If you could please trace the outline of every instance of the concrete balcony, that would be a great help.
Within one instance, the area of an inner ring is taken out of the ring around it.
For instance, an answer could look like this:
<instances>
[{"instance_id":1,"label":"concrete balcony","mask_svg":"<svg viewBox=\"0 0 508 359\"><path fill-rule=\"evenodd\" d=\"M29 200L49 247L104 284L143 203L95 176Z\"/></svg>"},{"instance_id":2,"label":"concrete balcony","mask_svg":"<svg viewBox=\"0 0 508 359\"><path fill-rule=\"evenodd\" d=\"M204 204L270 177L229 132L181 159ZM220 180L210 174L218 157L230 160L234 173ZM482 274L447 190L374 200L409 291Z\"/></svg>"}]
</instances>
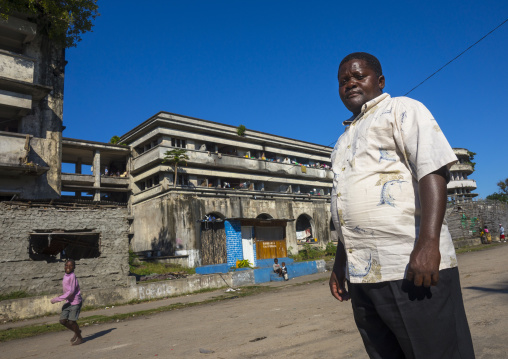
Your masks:
<instances>
[{"instance_id":1,"label":"concrete balcony","mask_svg":"<svg viewBox=\"0 0 508 359\"><path fill-rule=\"evenodd\" d=\"M0 69L2 69L2 76L9 79L17 80L26 82L33 83L34 79L34 70L35 60L31 58L4 50L0 50Z\"/></svg>"},{"instance_id":2,"label":"concrete balcony","mask_svg":"<svg viewBox=\"0 0 508 359\"><path fill-rule=\"evenodd\" d=\"M138 203L160 194L164 192L164 187L160 184L144 190L134 195L134 198L133 203Z\"/></svg>"},{"instance_id":3,"label":"concrete balcony","mask_svg":"<svg viewBox=\"0 0 508 359\"><path fill-rule=\"evenodd\" d=\"M228 155L198 151L188 150L187 154L189 158L188 163L189 167L199 167L209 169L231 170L235 172L250 173L264 173L275 174L280 177L292 177L299 176L307 178L329 179L331 181L333 178L332 170L307 167L302 168L300 165L280 163ZM133 160L133 172L136 173L142 170L157 165L164 157L164 153L172 148L158 146L142 154Z\"/></svg>"},{"instance_id":4,"label":"concrete balcony","mask_svg":"<svg viewBox=\"0 0 508 359\"><path fill-rule=\"evenodd\" d=\"M470 190L473 190L477 188L476 181L471 179L464 179L466 180L450 181L447 186L448 191L456 189L460 189L462 188Z\"/></svg>"},{"instance_id":5,"label":"concrete balcony","mask_svg":"<svg viewBox=\"0 0 508 359\"><path fill-rule=\"evenodd\" d=\"M452 165L450 169L451 172L460 171L469 174L474 172L473 166L471 164L467 163L459 163Z\"/></svg>"},{"instance_id":6,"label":"concrete balcony","mask_svg":"<svg viewBox=\"0 0 508 359\"><path fill-rule=\"evenodd\" d=\"M45 163L33 163L38 161L37 160L31 161L29 158L31 145L34 145L37 140L27 136L22 134L0 131L0 173L8 175L19 174L24 174L39 175L49 170Z\"/></svg>"},{"instance_id":7,"label":"concrete balcony","mask_svg":"<svg viewBox=\"0 0 508 359\"><path fill-rule=\"evenodd\" d=\"M467 149L459 148L454 148L453 150L456 156L459 157L467 156L469 159L469 151Z\"/></svg>"},{"instance_id":8,"label":"concrete balcony","mask_svg":"<svg viewBox=\"0 0 508 359\"><path fill-rule=\"evenodd\" d=\"M191 194L200 196L220 198L231 197L247 197L260 200L277 198L298 200L303 201L323 201L330 202L330 195L313 195L298 193L291 193L271 192L247 190L221 189L202 187L182 186L172 187L172 183L169 187L165 187L163 184L159 184L144 190L133 195L133 204L139 203L151 198L167 192L173 192Z\"/></svg>"},{"instance_id":9,"label":"concrete balcony","mask_svg":"<svg viewBox=\"0 0 508 359\"><path fill-rule=\"evenodd\" d=\"M11 15L6 19L0 17L0 33L9 34L9 36L0 36L0 44L2 48L6 48L13 51L20 52L22 51L24 44L32 41L37 33L37 26L36 24L16 17Z\"/></svg>"},{"instance_id":10,"label":"concrete balcony","mask_svg":"<svg viewBox=\"0 0 508 359\"><path fill-rule=\"evenodd\" d=\"M0 117L5 118L12 118L18 116L23 116L27 114L31 110L32 104L32 96L30 95L17 93L0 89Z\"/></svg>"},{"instance_id":11,"label":"concrete balcony","mask_svg":"<svg viewBox=\"0 0 508 359\"><path fill-rule=\"evenodd\" d=\"M28 154L27 142L26 135L8 132L0 132L0 163L4 164L15 165L19 165L22 161Z\"/></svg>"},{"instance_id":12,"label":"concrete balcony","mask_svg":"<svg viewBox=\"0 0 508 359\"><path fill-rule=\"evenodd\" d=\"M96 189L106 192L108 191L113 192L130 192L129 185L130 182L128 177L108 177L102 176L100 180L100 187L94 187L94 176L90 175L76 174L62 173L62 191L90 191Z\"/></svg>"}]
</instances>

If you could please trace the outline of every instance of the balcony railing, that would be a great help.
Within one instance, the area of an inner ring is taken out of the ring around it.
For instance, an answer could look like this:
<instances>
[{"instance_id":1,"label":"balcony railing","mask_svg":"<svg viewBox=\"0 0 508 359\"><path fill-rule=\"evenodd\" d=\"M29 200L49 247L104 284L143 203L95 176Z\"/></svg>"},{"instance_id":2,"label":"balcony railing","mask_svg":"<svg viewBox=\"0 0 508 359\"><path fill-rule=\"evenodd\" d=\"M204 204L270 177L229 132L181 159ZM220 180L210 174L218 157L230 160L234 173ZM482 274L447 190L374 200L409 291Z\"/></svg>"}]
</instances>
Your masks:
<instances>
[{"instance_id":1,"label":"balcony railing","mask_svg":"<svg viewBox=\"0 0 508 359\"><path fill-rule=\"evenodd\" d=\"M188 150L187 153L189 160L187 161L189 165L195 164L199 167L227 169L234 171L237 170L252 172L252 171L293 176L304 176L310 178L333 179L333 175L331 170L322 168L304 167L300 165L283 163L242 157L201 151L196 151ZM162 146L158 146L144 153L133 160L133 172L137 172L145 167L150 167L154 162L158 162L163 158L166 151L172 149Z\"/></svg>"}]
</instances>

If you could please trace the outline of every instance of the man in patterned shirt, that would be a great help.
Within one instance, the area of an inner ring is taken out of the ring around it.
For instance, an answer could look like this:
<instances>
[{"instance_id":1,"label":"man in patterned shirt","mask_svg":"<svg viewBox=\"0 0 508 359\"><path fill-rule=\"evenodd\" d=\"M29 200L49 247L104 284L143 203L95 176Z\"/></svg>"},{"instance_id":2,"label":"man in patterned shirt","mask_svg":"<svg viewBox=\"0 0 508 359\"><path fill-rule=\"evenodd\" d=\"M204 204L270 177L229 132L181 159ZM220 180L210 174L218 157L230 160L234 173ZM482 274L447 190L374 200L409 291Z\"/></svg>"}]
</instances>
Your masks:
<instances>
[{"instance_id":1,"label":"man in patterned shirt","mask_svg":"<svg viewBox=\"0 0 508 359\"><path fill-rule=\"evenodd\" d=\"M345 57L340 64L338 74L340 99L353 116L344 123L347 127L335 146L332 156L332 167L334 176L331 206L332 217L340 240L329 285L332 295L341 302L351 298L355 320L370 358L474 358L474 352L463 304L455 251L444 216L447 196L446 186L449 176L449 168L457 159L435 120L423 104L405 97L392 98L383 91L385 81L380 64L376 57L366 53L354 53Z\"/></svg>"}]
</instances>

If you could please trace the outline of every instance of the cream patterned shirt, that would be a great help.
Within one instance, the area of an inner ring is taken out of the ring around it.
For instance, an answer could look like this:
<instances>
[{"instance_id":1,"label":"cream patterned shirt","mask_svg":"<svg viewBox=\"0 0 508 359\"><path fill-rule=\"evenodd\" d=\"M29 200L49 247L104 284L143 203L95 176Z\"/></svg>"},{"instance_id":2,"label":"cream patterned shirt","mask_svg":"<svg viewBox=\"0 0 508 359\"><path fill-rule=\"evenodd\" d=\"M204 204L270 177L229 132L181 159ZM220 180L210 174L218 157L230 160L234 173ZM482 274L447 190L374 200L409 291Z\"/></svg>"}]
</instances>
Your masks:
<instances>
[{"instance_id":1,"label":"cream patterned shirt","mask_svg":"<svg viewBox=\"0 0 508 359\"><path fill-rule=\"evenodd\" d=\"M363 105L362 111L346 129L337 142L331 156L334 178L331 205L332 217L340 239L344 244L348 258L347 277L352 283L370 283L404 279L410 255L418 238L421 211L418 193L418 181L426 175L446 165L450 167L457 159L447 140L432 115L422 103L405 97L392 98L387 94L383 94ZM440 270L457 266L455 251L445 220L441 230L440 243L441 262Z\"/></svg>"}]
</instances>

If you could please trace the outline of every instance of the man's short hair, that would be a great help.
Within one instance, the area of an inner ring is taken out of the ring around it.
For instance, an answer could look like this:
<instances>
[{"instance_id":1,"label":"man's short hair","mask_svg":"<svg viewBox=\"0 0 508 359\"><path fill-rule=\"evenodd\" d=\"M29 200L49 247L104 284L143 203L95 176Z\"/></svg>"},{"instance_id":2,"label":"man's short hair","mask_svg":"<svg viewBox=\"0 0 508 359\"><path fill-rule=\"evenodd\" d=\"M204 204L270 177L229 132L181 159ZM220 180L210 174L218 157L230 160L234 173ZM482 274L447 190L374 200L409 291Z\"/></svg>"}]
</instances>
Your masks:
<instances>
[{"instance_id":1,"label":"man's short hair","mask_svg":"<svg viewBox=\"0 0 508 359\"><path fill-rule=\"evenodd\" d=\"M343 64L352 60L364 60L368 65L371 69L375 71L377 77L382 76L383 74L381 65L378 59L374 56L368 53L362 52L356 52L348 55L340 62L339 69Z\"/></svg>"}]
</instances>

